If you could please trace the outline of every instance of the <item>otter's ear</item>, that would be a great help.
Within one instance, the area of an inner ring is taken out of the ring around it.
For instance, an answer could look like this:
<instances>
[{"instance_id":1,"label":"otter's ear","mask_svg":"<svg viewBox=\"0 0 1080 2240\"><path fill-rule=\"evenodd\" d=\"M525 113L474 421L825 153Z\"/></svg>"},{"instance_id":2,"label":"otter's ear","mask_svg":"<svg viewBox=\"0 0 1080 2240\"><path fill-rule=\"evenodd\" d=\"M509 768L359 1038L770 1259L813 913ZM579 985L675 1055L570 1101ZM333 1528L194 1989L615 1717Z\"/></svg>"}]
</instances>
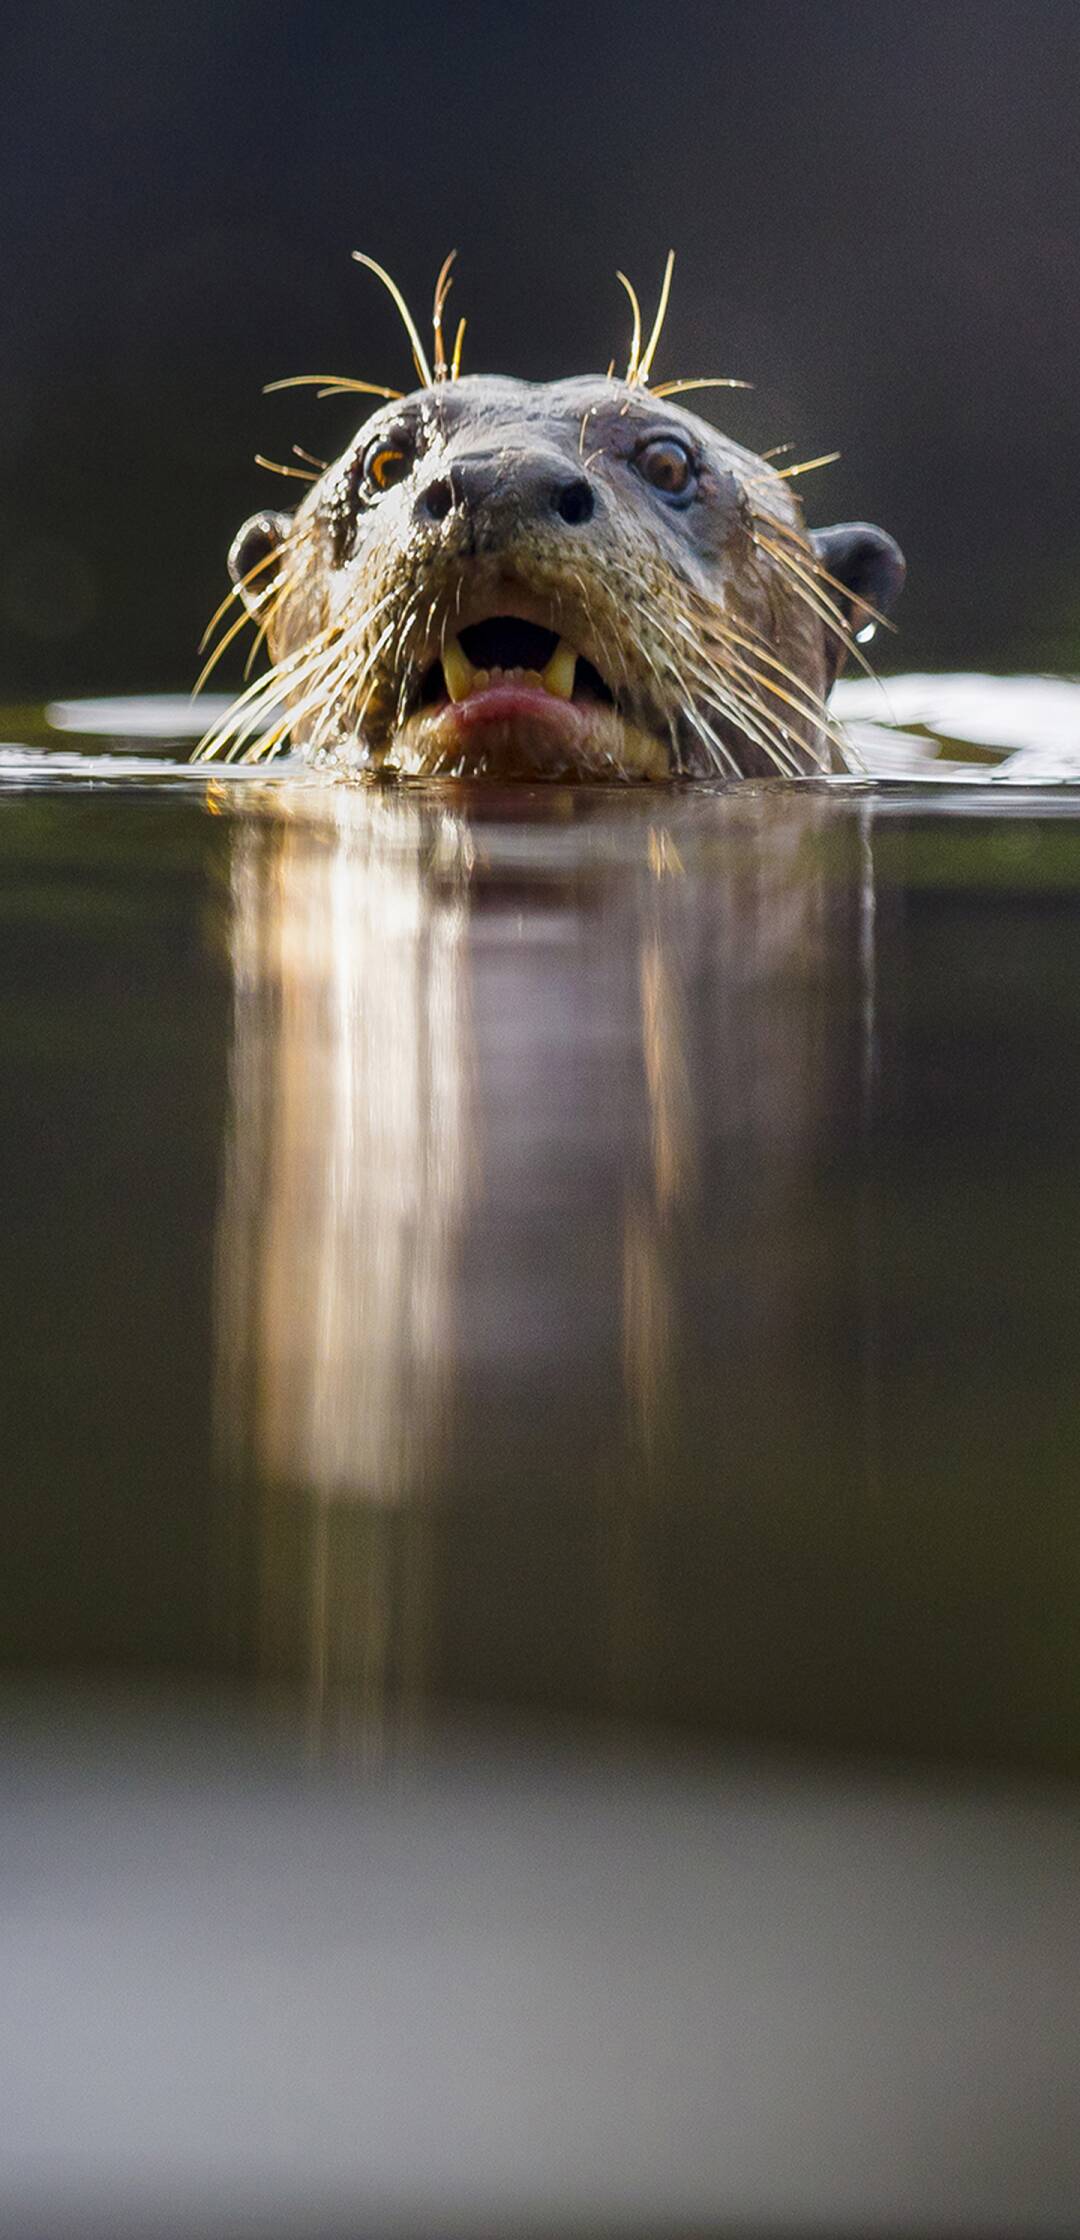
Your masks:
<instances>
[{"instance_id":1,"label":"otter's ear","mask_svg":"<svg viewBox=\"0 0 1080 2240\"><path fill-rule=\"evenodd\" d=\"M885 531L866 523L849 523L813 532L812 541L821 563L834 582L823 584L823 591L842 609L851 635L858 636L865 630L871 634L877 617L887 618L903 586L907 563L893 539ZM826 655L830 689L846 659L844 644L835 632L826 629Z\"/></svg>"},{"instance_id":2,"label":"otter's ear","mask_svg":"<svg viewBox=\"0 0 1080 2240\"><path fill-rule=\"evenodd\" d=\"M251 517L238 532L228 555L229 572L249 613L256 616L265 602L274 573L272 561L292 525L290 515L265 511Z\"/></svg>"}]
</instances>

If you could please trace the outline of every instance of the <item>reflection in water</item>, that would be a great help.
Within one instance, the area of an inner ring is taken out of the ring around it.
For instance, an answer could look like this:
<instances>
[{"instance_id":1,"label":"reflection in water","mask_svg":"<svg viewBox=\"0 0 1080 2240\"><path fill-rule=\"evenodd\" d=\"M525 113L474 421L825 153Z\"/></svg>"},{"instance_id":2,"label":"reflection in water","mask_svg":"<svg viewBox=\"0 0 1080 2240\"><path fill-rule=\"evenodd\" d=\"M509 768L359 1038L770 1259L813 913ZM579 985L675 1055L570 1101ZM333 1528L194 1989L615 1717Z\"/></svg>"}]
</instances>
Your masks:
<instances>
[{"instance_id":1,"label":"reflection in water","mask_svg":"<svg viewBox=\"0 0 1080 2240\"><path fill-rule=\"evenodd\" d=\"M235 1476L259 1489L264 1666L306 1672L319 1718L361 1712L369 1723L432 1691L651 1704L674 1613L656 1608L656 1560L672 1513L693 1514L705 1493L736 1492L753 1411L731 1420L748 1350L786 1349L792 1280L790 1200L822 1135L835 1027L819 990L825 920L847 922L844 884L825 879L818 836L828 804L810 791L606 800L558 793L527 803L276 787L237 826L232 853L232 955L236 994L230 1121L219 1242L220 1425ZM702 1409L724 1422L723 1458L699 1447ZM715 1294L726 1256L735 1288ZM704 1225L721 1250L701 1255Z\"/></svg>"},{"instance_id":2,"label":"reflection in water","mask_svg":"<svg viewBox=\"0 0 1080 2240\"><path fill-rule=\"evenodd\" d=\"M243 1371L222 1419L232 1438L242 1434L271 1482L315 1485L323 1495L394 1501L421 1479L445 1389L451 1349L451 1263L470 1167L468 1031L460 953L465 921L464 891L452 855L465 836L446 819L402 819L377 800L344 793L319 817L253 819L239 832L233 858L233 954L236 1012L228 1188L221 1260L222 1304L229 1372Z\"/></svg>"},{"instance_id":3,"label":"reflection in water","mask_svg":"<svg viewBox=\"0 0 1080 2240\"><path fill-rule=\"evenodd\" d=\"M446 817L401 815L396 804L340 790L313 812L302 796L276 800L238 829L232 860L235 1017L231 1104L219 1253L220 1427L234 1469L261 1484L267 1508L263 1532L262 1659L273 1670L307 1670L316 1716L356 1702L374 1723L387 1696L416 1697L424 1653L424 1511L432 1464L445 1442L453 1356L453 1260L474 1161L469 1102L469 1033L460 956L465 920L464 888L454 853L466 838Z\"/></svg>"}]
</instances>

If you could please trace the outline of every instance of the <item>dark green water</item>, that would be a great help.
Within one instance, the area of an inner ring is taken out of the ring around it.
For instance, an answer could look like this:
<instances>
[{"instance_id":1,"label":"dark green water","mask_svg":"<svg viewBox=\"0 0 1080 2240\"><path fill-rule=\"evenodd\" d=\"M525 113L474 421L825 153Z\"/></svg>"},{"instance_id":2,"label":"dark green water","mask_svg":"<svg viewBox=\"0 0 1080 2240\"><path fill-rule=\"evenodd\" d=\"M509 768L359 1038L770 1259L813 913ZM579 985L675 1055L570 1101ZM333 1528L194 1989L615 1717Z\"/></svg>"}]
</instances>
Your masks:
<instances>
[{"instance_id":1,"label":"dark green water","mask_svg":"<svg viewBox=\"0 0 1080 2240\"><path fill-rule=\"evenodd\" d=\"M0 1244L0 1412L5 1428L0 1640L11 1665L252 1677L297 1691L320 1733L358 1726L384 1738L443 1706L622 1716L729 1736L1080 1771L1080 1418L1078 1414L1080 797L1068 788L895 783L663 793L359 793L294 778L211 777L78 760L14 762L0 798L0 1069L8 1208Z\"/></svg>"},{"instance_id":2,"label":"dark green water","mask_svg":"<svg viewBox=\"0 0 1080 2240\"><path fill-rule=\"evenodd\" d=\"M169 707L11 719L0 757L0 1314L0 2099L0 2228L46 2240L346 2240L555 2240L815 2240L1072 2235L1080 2228L1080 1406L1080 821L1078 688L1041 680L902 679L888 720L852 700L869 774L859 782L663 791L352 791L303 776L186 771Z\"/></svg>"}]
</instances>

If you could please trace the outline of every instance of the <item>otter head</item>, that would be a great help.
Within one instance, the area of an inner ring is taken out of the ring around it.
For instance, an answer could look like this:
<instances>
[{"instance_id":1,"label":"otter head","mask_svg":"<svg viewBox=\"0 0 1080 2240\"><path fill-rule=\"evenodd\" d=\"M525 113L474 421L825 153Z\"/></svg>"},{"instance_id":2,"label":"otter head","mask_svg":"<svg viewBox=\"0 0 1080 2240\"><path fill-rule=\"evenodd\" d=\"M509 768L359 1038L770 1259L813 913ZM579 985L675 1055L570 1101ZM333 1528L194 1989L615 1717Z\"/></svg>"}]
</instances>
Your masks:
<instances>
[{"instance_id":1,"label":"otter head","mask_svg":"<svg viewBox=\"0 0 1080 2240\"><path fill-rule=\"evenodd\" d=\"M833 733L825 701L855 635L890 606L903 581L903 558L885 533L862 523L808 534L794 493L778 471L644 384L589 377L539 386L508 378L468 377L438 383L377 409L339 460L317 479L295 516L260 513L240 532L229 559L232 575L265 634L274 667L230 717L220 739L241 744L270 730L340 764L402 775L629 778L792 773L829 766Z\"/></svg>"}]
</instances>

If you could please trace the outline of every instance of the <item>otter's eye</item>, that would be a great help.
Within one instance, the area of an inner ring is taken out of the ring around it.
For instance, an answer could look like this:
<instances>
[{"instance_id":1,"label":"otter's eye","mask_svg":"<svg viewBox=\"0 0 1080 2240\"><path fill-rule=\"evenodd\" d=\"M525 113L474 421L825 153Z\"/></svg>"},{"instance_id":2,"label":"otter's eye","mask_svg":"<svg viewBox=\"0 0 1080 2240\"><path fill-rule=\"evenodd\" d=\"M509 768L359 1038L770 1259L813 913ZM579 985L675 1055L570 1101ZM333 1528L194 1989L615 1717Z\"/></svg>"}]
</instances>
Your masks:
<instances>
[{"instance_id":1,"label":"otter's eye","mask_svg":"<svg viewBox=\"0 0 1080 2240\"><path fill-rule=\"evenodd\" d=\"M380 492L388 490L406 478L412 469L414 455L404 434L378 437L370 443L363 456L362 471L364 479L371 487Z\"/></svg>"},{"instance_id":2,"label":"otter's eye","mask_svg":"<svg viewBox=\"0 0 1080 2240\"><path fill-rule=\"evenodd\" d=\"M694 460L690 449L676 437L665 436L655 438L645 443L636 455L635 464L645 480L662 493L673 497L685 495L691 487L695 476Z\"/></svg>"}]
</instances>

